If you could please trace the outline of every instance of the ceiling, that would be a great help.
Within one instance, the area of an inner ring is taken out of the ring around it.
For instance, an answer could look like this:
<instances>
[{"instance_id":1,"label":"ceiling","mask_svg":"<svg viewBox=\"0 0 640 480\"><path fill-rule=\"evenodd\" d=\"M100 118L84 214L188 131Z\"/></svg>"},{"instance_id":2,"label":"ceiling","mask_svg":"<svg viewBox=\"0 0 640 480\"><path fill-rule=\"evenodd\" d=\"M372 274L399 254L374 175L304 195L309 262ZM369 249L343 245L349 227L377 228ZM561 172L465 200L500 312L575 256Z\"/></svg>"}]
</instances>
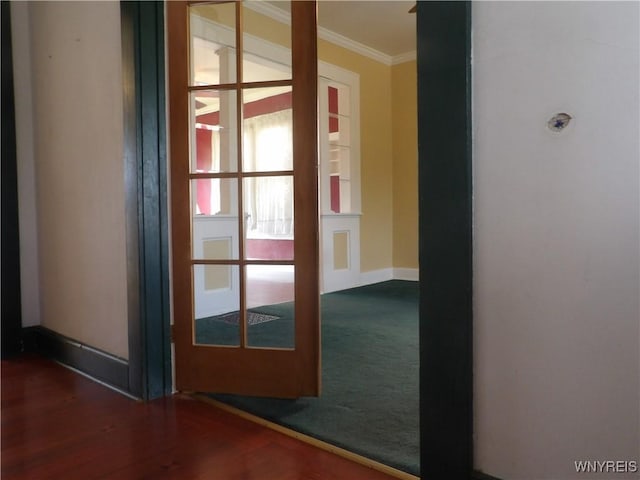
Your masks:
<instances>
[{"instance_id":1,"label":"ceiling","mask_svg":"<svg viewBox=\"0 0 640 480\"><path fill-rule=\"evenodd\" d=\"M340 0L319 0L318 20L319 26L369 47L391 57L415 51L416 47L416 15L407 12L416 4L415 0L389 0L385 1L371 0L348 1ZM271 1L272 5L285 10L289 10L289 2Z\"/></svg>"},{"instance_id":2,"label":"ceiling","mask_svg":"<svg viewBox=\"0 0 640 480\"><path fill-rule=\"evenodd\" d=\"M402 0L392 1L336 1L326 0L319 2L318 19L319 26L327 29L370 47L390 56L395 56L416 50L416 15L407 13L415 4L415 0L407 1Z\"/></svg>"}]
</instances>

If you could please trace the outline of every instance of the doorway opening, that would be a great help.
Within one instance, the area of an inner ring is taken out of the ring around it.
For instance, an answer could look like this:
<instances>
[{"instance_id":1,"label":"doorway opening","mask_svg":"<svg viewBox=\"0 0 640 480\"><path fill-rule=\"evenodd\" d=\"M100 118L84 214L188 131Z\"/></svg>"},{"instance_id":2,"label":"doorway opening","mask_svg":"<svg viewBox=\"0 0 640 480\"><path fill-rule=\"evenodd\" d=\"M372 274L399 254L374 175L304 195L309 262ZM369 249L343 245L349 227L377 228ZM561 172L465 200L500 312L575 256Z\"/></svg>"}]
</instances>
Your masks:
<instances>
[{"instance_id":1,"label":"doorway opening","mask_svg":"<svg viewBox=\"0 0 640 480\"><path fill-rule=\"evenodd\" d=\"M284 175L270 175L267 181L250 180L242 184L242 194L225 173L230 166L223 164L231 151L241 149L245 166L253 172L269 168L278 171L287 170L290 157L286 148L293 131L290 116L292 91L282 84L270 89L256 89L252 98L243 97L242 121L225 106L239 103L232 90L211 91L204 86L236 80L225 71L238 62L231 35L220 11L215 15L191 15L192 49L192 73L197 80L194 91L191 163L198 178L192 178L193 245L195 258L219 261L193 266L195 344L240 348L244 334L238 325L245 325L248 347L295 348L295 328L290 321L291 302L295 300L295 269L282 261L293 259L291 180ZM325 343L347 339L345 332L356 325L355 318L366 312L367 317L350 345L370 334L388 339L400 331L399 299L410 304L412 324L401 326L410 332L394 345L381 347L384 351L366 365L373 365L377 359L397 364L398 370L386 386L374 385L365 397L374 398L385 388L395 393L413 391L406 399L386 400L386 411L376 416L383 420L394 408L414 412L412 442L389 440L404 451L411 451L417 464L418 446L417 256L417 237L415 243L415 265L394 269L395 172L401 162L416 162L416 142L413 138L413 159L403 150L393 151L396 131L416 130L415 125L396 128L393 117L404 110L392 97L404 88L394 86L395 66L352 52L339 52L327 41L319 67L319 124L320 140L319 219L321 282L324 303L335 301L342 306L341 328L332 336L327 318L323 327ZM287 78L291 60L284 47L264 37L255 42L250 35L242 36L244 80L256 80L261 74L282 81ZM238 268L226 261L241 255L236 249L238 224L242 223L244 256L261 262ZM381 377L380 372L363 370L362 351L360 356L347 363L361 377ZM370 209L362 213L361 174L365 176L371 189L364 193ZM229 131L240 125L242 144L229 143ZM361 110L360 87L362 81L367 87L366 113ZM383 460L416 473L418 467L390 459ZM366 170L361 171L360 149L367 146ZM417 174L401 189L417 191ZM400 389L396 381L406 372L412 372L413 384L405 378ZM373 314L386 309L393 305L383 320L372 320ZM263 14L249 2L246 17ZM344 308L348 295L355 299L353 312ZM406 251L411 249L408 235L399 234ZM298 401L282 405L302 411L304 405ZM366 239L360 234L363 216L368 230ZM375 424L365 411L360 415L366 424ZM413 219L417 236L417 193ZM334 361L340 354L326 352L324 357ZM412 216L412 212L402 212L399 223ZM237 199L241 197L245 208L236 210ZM366 311L389 294L386 302ZM378 332L372 327L377 321L384 329ZM360 122L368 126L360 137ZM370 351L376 342L365 340ZM409 368L400 363L411 357ZM344 59L355 57L354 67ZM244 307L237 299L246 294ZM246 308L246 319L237 313ZM271 338L265 346L260 338ZM270 23L271 33L279 29ZM398 362L391 361L392 354L397 355ZM389 428L383 427L373 439ZM406 434L406 425L398 428ZM393 278L411 276L400 281ZM325 387L332 381L325 378Z\"/></svg>"}]
</instances>

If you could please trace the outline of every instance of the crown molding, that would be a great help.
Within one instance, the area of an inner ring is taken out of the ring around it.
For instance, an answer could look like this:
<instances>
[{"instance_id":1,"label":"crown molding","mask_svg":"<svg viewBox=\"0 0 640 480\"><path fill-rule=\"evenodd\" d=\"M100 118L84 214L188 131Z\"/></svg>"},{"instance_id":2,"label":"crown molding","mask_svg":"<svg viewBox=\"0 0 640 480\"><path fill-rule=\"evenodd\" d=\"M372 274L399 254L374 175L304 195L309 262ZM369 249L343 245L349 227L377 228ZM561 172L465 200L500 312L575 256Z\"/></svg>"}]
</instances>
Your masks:
<instances>
[{"instance_id":1,"label":"crown molding","mask_svg":"<svg viewBox=\"0 0 640 480\"><path fill-rule=\"evenodd\" d=\"M392 65L392 57L377 50L337 33L322 27L318 27L318 36L319 38L356 53L388 66Z\"/></svg>"},{"instance_id":2,"label":"crown molding","mask_svg":"<svg viewBox=\"0 0 640 480\"><path fill-rule=\"evenodd\" d=\"M409 52L395 56L391 56L337 33L322 27L318 27L318 37L324 40L381 63L390 66L416 59L416 51ZM291 25L290 13L265 2L247 2L246 7L284 24Z\"/></svg>"},{"instance_id":3,"label":"crown molding","mask_svg":"<svg viewBox=\"0 0 640 480\"><path fill-rule=\"evenodd\" d=\"M396 65L407 62L412 61L416 61L417 57L415 49L414 51L406 52L392 57L392 65Z\"/></svg>"},{"instance_id":4,"label":"crown molding","mask_svg":"<svg viewBox=\"0 0 640 480\"><path fill-rule=\"evenodd\" d=\"M288 25L291 25L290 13L282 9L276 7L263 1L255 1L251 2L246 2L243 4L245 7L267 16L275 20Z\"/></svg>"}]
</instances>

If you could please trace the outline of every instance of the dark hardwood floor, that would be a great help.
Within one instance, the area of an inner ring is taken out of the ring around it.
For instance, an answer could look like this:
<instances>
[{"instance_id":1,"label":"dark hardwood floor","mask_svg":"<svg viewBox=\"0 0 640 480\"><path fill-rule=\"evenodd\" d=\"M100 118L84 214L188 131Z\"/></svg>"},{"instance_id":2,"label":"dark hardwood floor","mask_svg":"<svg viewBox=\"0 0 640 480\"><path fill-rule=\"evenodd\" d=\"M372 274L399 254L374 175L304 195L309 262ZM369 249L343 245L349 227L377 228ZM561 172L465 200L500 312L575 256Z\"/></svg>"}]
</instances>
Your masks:
<instances>
[{"instance_id":1,"label":"dark hardwood floor","mask_svg":"<svg viewBox=\"0 0 640 480\"><path fill-rule=\"evenodd\" d=\"M385 480L391 477L301 442L185 396L179 395L147 403L131 400L48 360L33 356L26 356L17 360L1 361L1 479L153 479L164 478L187 479L250 479L263 480L312 479Z\"/></svg>"}]
</instances>

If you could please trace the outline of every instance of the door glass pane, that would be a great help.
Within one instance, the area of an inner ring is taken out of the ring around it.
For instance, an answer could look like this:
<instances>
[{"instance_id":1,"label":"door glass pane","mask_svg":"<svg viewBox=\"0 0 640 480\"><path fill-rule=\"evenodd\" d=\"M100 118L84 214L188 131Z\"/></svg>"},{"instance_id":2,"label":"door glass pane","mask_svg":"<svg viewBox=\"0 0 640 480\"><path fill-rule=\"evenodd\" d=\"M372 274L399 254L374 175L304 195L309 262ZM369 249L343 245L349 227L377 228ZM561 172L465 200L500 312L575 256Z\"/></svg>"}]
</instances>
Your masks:
<instances>
[{"instance_id":1,"label":"door glass pane","mask_svg":"<svg viewBox=\"0 0 640 480\"><path fill-rule=\"evenodd\" d=\"M240 303L239 276L239 267L227 265L193 265L193 274L194 310L195 314L194 325L194 344L206 345L240 346L239 307Z\"/></svg>"},{"instance_id":2,"label":"door glass pane","mask_svg":"<svg viewBox=\"0 0 640 480\"><path fill-rule=\"evenodd\" d=\"M275 176L273 177L265 177L245 178L243 191L244 201L245 235L245 256L249 259L280 260L293 260L294 219L293 190L293 176Z\"/></svg>"},{"instance_id":3,"label":"door glass pane","mask_svg":"<svg viewBox=\"0 0 640 480\"><path fill-rule=\"evenodd\" d=\"M293 131L292 118L292 87L275 87L273 88L265 88L247 89L243 91L243 170L247 172L293 170L293 144L292 135Z\"/></svg>"},{"instance_id":4,"label":"door glass pane","mask_svg":"<svg viewBox=\"0 0 640 480\"><path fill-rule=\"evenodd\" d=\"M239 219L237 213L237 179L198 179L191 182L191 190L193 210L194 214L192 220L192 259L224 259L239 259Z\"/></svg>"},{"instance_id":5,"label":"door glass pane","mask_svg":"<svg viewBox=\"0 0 640 480\"><path fill-rule=\"evenodd\" d=\"M236 90L200 90L191 93L191 110L192 114L191 131L191 173L206 173L233 172L237 171L237 109L236 101L237 95Z\"/></svg>"},{"instance_id":6,"label":"door glass pane","mask_svg":"<svg viewBox=\"0 0 640 480\"><path fill-rule=\"evenodd\" d=\"M207 179L197 179L191 181L191 189L192 211L194 217L203 216L210 216L214 215L219 216L227 215L236 217L237 222L238 203L237 180L233 179Z\"/></svg>"},{"instance_id":7,"label":"door glass pane","mask_svg":"<svg viewBox=\"0 0 640 480\"><path fill-rule=\"evenodd\" d=\"M283 80L292 79L291 58L291 26L260 14L251 7L255 4L259 4L263 1L244 1L243 6L243 82L249 82ZM286 11L290 10L290 1L274 1L269 3Z\"/></svg>"},{"instance_id":8,"label":"door glass pane","mask_svg":"<svg viewBox=\"0 0 640 480\"><path fill-rule=\"evenodd\" d=\"M214 85L235 82L237 77L236 72L236 18L234 1L229 3L196 5L189 8L190 14L190 85Z\"/></svg>"},{"instance_id":9,"label":"door glass pane","mask_svg":"<svg viewBox=\"0 0 640 480\"><path fill-rule=\"evenodd\" d=\"M247 318L247 346L254 347L295 348L294 297L294 265L247 265L246 270L246 289L248 313Z\"/></svg>"}]
</instances>

